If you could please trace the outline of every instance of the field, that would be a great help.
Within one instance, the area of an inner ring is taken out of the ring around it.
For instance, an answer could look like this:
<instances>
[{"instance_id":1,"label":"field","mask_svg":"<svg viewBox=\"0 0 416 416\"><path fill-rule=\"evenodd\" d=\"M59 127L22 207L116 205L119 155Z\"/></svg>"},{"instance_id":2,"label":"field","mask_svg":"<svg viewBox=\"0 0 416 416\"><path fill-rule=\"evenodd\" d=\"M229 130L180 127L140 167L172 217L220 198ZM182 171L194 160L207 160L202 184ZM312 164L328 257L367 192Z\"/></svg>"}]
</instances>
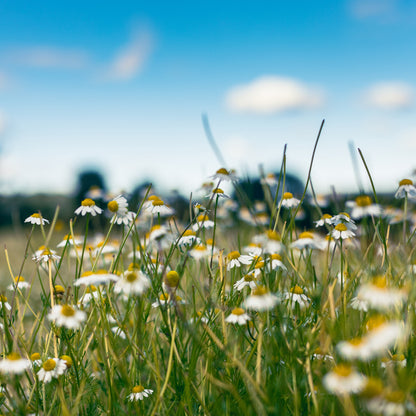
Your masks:
<instances>
[{"instance_id":1,"label":"field","mask_svg":"<svg viewBox=\"0 0 416 416\"><path fill-rule=\"evenodd\" d=\"M62 224L58 208L54 218L43 218L40 212L33 213L21 226L21 232L3 235L1 311L0 409L4 415L104 415L135 414L158 415L394 415L415 414L415 288L414 221L412 201L416 195L411 179L402 180L389 204L380 202L374 187L370 195L361 194L349 201L316 197L308 179L303 195L293 195L285 187L285 163L279 175L262 175L264 201L251 201L240 188L237 174L221 167L202 188L198 199L189 201L188 221L180 221L173 210L149 186L138 207L128 207L128 200L121 195L108 201L98 193L87 195L69 222ZM223 191L233 186L239 198L236 202ZM313 218L309 225L302 215Z\"/></svg>"}]
</instances>

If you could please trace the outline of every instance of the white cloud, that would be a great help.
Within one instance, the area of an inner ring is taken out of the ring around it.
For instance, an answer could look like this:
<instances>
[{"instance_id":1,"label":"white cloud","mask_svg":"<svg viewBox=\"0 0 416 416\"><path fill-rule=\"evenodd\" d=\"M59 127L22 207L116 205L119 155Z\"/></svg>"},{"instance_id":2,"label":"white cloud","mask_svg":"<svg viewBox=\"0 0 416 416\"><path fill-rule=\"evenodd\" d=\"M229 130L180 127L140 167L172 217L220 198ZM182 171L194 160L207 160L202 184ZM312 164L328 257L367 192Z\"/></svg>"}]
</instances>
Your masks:
<instances>
[{"instance_id":1,"label":"white cloud","mask_svg":"<svg viewBox=\"0 0 416 416\"><path fill-rule=\"evenodd\" d=\"M146 28L136 32L132 37L129 43L119 50L114 59L111 63L108 71L107 78L114 80L128 80L133 78L142 71L153 49L154 39L152 32Z\"/></svg>"},{"instance_id":2,"label":"white cloud","mask_svg":"<svg viewBox=\"0 0 416 416\"><path fill-rule=\"evenodd\" d=\"M354 0L350 2L350 9L353 16L359 19L363 19L368 18L389 15L396 11L396 0Z\"/></svg>"},{"instance_id":3,"label":"white cloud","mask_svg":"<svg viewBox=\"0 0 416 416\"><path fill-rule=\"evenodd\" d=\"M371 107L387 110L399 110L408 108L412 106L414 101L414 91L412 87L406 83L393 81L394 82L382 82L374 85L364 92L363 99L364 103Z\"/></svg>"},{"instance_id":4,"label":"white cloud","mask_svg":"<svg viewBox=\"0 0 416 416\"><path fill-rule=\"evenodd\" d=\"M256 79L250 83L233 87L226 93L226 104L231 111L264 114L269 114L294 110L300 110L318 107L324 103L324 97L322 91L308 86L301 82L295 79L277 76L264 76Z\"/></svg>"},{"instance_id":5,"label":"white cloud","mask_svg":"<svg viewBox=\"0 0 416 416\"><path fill-rule=\"evenodd\" d=\"M12 61L21 65L42 68L80 69L85 67L89 61L88 56L84 51L78 50L69 50L46 46L37 46L18 50L12 53L10 57Z\"/></svg>"},{"instance_id":6,"label":"white cloud","mask_svg":"<svg viewBox=\"0 0 416 416\"><path fill-rule=\"evenodd\" d=\"M0 90L4 89L5 88L6 88L8 82L7 78L5 74L0 72Z\"/></svg>"},{"instance_id":7,"label":"white cloud","mask_svg":"<svg viewBox=\"0 0 416 416\"><path fill-rule=\"evenodd\" d=\"M6 117L2 111L0 109L0 136L4 134L6 129L7 123Z\"/></svg>"}]
</instances>

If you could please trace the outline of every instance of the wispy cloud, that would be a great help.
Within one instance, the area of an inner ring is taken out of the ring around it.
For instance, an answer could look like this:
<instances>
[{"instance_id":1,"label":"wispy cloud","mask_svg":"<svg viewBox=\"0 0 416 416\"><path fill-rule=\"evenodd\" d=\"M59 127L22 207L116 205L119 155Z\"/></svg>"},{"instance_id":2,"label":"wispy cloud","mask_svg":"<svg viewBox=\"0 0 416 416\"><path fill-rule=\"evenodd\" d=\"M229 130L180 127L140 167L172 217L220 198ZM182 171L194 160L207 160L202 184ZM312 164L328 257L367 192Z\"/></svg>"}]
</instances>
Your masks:
<instances>
[{"instance_id":1,"label":"wispy cloud","mask_svg":"<svg viewBox=\"0 0 416 416\"><path fill-rule=\"evenodd\" d=\"M363 102L367 105L376 109L389 110L402 110L411 107L414 103L414 91L413 87L405 83L396 81L389 82L383 82L373 85L364 92L363 97Z\"/></svg>"},{"instance_id":2,"label":"wispy cloud","mask_svg":"<svg viewBox=\"0 0 416 416\"><path fill-rule=\"evenodd\" d=\"M17 50L9 54L9 60L14 63L25 66L40 68L77 69L82 69L89 63L89 57L87 53L81 50L71 50L47 46L36 46Z\"/></svg>"},{"instance_id":3,"label":"wispy cloud","mask_svg":"<svg viewBox=\"0 0 416 416\"><path fill-rule=\"evenodd\" d=\"M1 72L0 73L0 91L6 88L8 84L8 80L5 74Z\"/></svg>"},{"instance_id":4,"label":"wispy cloud","mask_svg":"<svg viewBox=\"0 0 416 416\"><path fill-rule=\"evenodd\" d=\"M375 20L380 23L388 24L402 22L414 22L416 18L416 5L414 2L405 0L348 0L348 4L351 15L355 18L361 20L365 20L370 19Z\"/></svg>"},{"instance_id":5,"label":"wispy cloud","mask_svg":"<svg viewBox=\"0 0 416 416\"><path fill-rule=\"evenodd\" d=\"M118 81L129 80L138 75L144 68L153 50L154 44L154 36L152 31L148 28L142 28L142 29L135 31L129 42L117 52L112 62L110 63L106 78L112 80Z\"/></svg>"},{"instance_id":6,"label":"wispy cloud","mask_svg":"<svg viewBox=\"0 0 416 416\"><path fill-rule=\"evenodd\" d=\"M1 136L5 133L7 124L6 117L4 113L0 109L0 136Z\"/></svg>"},{"instance_id":7,"label":"wispy cloud","mask_svg":"<svg viewBox=\"0 0 416 416\"><path fill-rule=\"evenodd\" d=\"M295 110L301 110L313 108L321 106L324 101L324 95L321 90L308 86L301 82L295 79L277 76L264 76L254 80L250 83L233 87L226 94L225 100L229 109L236 112L242 112L262 114L269 114Z\"/></svg>"}]
</instances>

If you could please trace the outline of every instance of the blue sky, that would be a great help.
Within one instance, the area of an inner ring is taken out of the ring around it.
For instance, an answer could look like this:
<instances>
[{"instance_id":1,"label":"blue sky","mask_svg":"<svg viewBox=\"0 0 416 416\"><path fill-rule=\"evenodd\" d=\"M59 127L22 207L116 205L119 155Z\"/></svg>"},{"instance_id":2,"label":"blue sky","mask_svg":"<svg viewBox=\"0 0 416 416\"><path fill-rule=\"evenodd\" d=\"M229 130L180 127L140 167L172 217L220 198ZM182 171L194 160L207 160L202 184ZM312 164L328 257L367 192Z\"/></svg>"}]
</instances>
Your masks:
<instances>
[{"instance_id":1,"label":"blue sky","mask_svg":"<svg viewBox=\"0 0 416 416\"><path fill-rule=\"evenodd\" d=\"M358 191L347 144L351 141L364 152L378 190L393 190L401 178L410 176L415 167L416 133L415 102L416 74L413 41L416 37L416 7L411 1L389 0L302 1L241 1L116 2L80 1L44 2L18 1L0 2L0 190L4 192L72 191L79 170L90 167L102 170L112 191L130 190L135 184L149 178L165 188L178 188L186 192L193 191L220 167L204 135L200 115L207 112L215 136L228 164L242 174L257 174L260 162L267 171L279 169L284 143L288 144L287 156L290 169L305 180L316 134L323 117L326 121L312 174L315 187L321 192L329 192L332 185L339 191ZM363 181L368 189L368 183L362 170Z\"/></svg>"}]
</instances>

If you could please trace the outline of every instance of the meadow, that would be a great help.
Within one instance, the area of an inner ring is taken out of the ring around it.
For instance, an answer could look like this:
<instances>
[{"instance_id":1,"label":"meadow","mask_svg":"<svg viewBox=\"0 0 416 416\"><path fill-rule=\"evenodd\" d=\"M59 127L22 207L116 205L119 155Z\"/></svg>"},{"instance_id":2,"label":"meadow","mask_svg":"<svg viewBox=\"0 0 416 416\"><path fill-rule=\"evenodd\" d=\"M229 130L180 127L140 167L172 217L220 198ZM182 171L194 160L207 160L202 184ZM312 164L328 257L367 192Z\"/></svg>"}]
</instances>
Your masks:
<instances>
[{"instance_id":1,"label":"meadow","mask_svg":"<svg viewBox=\"0 0 416 416\"><path fill-rule=\"evenodd\" d=\"M416 189L410 179L402 179L390 201L381 203L369 172L370 194L361 193L350 200L315 196L309 175L302 195L293 195L285 186L285 154L279 175L262 174L265 201L253 201L242 194L237 173L220 167L189 201L188 220L178 220L173 209L149 185L138 206L131 207L123 194L109 199L98 190L91 191L81 202L69 222L61 224L59 206L51 219L36 211L22 223L22 232L7 243L2 258L3 287L0 298L1 327L0 412L5 415L225 415L401 415L416 413L415 326L415 215ZM302 218L306 211L313 221L307 229ZM239 200L230 198L225 189L234 189Z\"/></svg>"}]
</instances>

